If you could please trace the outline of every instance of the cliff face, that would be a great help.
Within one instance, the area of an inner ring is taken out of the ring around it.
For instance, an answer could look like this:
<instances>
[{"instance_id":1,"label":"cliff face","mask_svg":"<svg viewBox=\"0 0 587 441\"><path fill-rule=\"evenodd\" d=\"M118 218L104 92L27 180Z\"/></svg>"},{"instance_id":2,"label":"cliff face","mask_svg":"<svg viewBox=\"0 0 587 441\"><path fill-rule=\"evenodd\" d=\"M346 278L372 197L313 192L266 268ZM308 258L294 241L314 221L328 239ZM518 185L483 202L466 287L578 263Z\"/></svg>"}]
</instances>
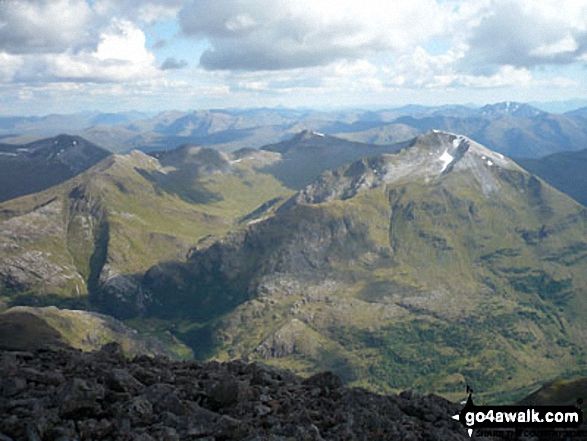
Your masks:
<instances>
[{"instance_id":1,"label":"cliff face","mask_svg":"<svg viewBox=\"0 0 587 441\"><path fill-rule=\"evenodd\" d=\"M67 349L56 351L45 349L34 352L0 352L0 438L4 440L29 439L56 440L60 439L159 440L195 439L218 440L242 439L301 440L358 440L362 439L465 440L469 438L461 424L450 418L461 408L435 395L417 396L407 392L399 395L381 396L358 389L346 389L339 378L328 372L315 375L304 380L288 372L240 362L220 363L173 362L160 357L138 356L131 360L125 358L119 346L110 343L95 353L84 353Z\"/></svg>"}]
</instances>

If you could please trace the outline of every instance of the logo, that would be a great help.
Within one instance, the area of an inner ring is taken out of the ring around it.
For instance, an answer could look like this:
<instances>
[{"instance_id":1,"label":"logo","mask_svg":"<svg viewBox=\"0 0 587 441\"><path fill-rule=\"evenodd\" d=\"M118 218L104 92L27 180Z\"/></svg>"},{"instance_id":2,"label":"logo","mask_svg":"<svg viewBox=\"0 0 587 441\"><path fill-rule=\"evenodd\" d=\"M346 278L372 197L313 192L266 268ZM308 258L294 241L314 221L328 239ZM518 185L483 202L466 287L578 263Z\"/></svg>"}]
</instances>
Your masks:
<instances>
[{"instance_id":1,"label":"logo","mask_svg":"<svg viewBox=\"0 0 587 441\"><path fill-rule=\"evenodd\" d=\"M502 406L478 406L473 403L473 390L467 385L468 398L461 412L451 417L465 426L470 437L479 429L489 430L496 429L514 429L518 430L529 429L551 430L560 429L573 429L579 427L583 421L583 415L580 408L572 405L566 406L545 406L541 405L531 406L506 405ZM577 400L578 404L582 404L582 400Z\"/></svg>"}]
</instances>

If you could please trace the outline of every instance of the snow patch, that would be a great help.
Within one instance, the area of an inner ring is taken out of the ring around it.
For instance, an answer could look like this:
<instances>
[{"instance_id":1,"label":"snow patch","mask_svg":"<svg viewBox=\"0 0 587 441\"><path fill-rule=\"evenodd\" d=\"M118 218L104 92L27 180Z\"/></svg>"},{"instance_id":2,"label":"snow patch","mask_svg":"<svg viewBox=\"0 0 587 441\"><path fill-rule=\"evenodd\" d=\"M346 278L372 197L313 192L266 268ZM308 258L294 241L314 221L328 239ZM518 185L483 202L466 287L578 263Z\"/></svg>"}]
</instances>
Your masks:
<instances>
[{"instance_id":1,"label":"snow patch","mask_svg":"<svg viewBox=\"0 0 587 441\"><path fill-rule=\"evenodd\" d=\"M313 132L313 134L320 137L324 137L326 135L323 133L317 132Z\"/></svg>"},{"instance_id":2,"label":"snow patch","mask_svg":"<svg viewBox=\"0 0 587 441\"><path fill-rule=\"evenodd\" d=\"M239 163L242 161L242 158L238 159L235 160L231 161L230 160L230 164L234 164Z\"/></svg>"},{"instance_id":3,"label":"snow patch","mask_svg":"<svg viewBox=\"0 0 587 441\"><path fill-rule=\"evenodd\" d=\"M441 172L443 172L454 159L454 157L448 153L448 150L444 150L446 151L439 157L439 160L443 162L443 166Z\"/></svg>"},{"instance_id":4,"label":"snow patch","mask_svg":"<svg viewBox=\"0 0 587 441\"><path fill-rule=\"evenodd\" d=\"M18 156L18 154L9 152L0 152L0 155L8 156L12 156L14 157Z\"/></svg>"},{"instance_id":5,"label":"snow patch","mask_svg":"<svg viewBox=\"0 0 587 441\"><path fill-rule=\"evenodd\" d=\"M487 160L487 164L488 166L492 166L493 164L494 163L490 160Z\"/></svg>"}]
</instances>

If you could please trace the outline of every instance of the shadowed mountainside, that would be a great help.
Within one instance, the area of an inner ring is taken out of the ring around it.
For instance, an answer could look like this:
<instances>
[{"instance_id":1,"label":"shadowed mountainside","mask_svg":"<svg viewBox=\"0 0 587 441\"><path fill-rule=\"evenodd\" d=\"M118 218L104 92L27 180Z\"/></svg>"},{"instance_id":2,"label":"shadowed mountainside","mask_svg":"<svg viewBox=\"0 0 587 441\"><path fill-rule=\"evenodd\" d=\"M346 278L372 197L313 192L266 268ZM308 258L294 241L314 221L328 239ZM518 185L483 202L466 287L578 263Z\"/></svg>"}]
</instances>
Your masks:
<instances>
[{"instance_id":1,"label":"shadowed mountainside","mask_svg":"<svg viewBox=\"0 0 587 441\"><path fill-rule=\"evenodd\" d=\"M0 144L0 202L28 194L35 193L61 183L73 177L86 170L108 156L110 152L77 136L60 135L53 138L44 139L21 145Z\"/></svg>"}]
</instances>

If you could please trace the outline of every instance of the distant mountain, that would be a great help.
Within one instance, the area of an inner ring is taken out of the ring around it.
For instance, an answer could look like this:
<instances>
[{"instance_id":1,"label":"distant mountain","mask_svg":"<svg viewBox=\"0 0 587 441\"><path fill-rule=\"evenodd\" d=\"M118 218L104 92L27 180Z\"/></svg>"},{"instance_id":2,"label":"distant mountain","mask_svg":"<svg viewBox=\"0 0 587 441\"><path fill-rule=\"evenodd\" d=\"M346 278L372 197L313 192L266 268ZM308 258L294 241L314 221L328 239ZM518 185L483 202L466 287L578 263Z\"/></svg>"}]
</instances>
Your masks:
<instances>
[{"instance_id":1,"label":"distant mountain","mask_svg":"<svg viewBox=\"0 0 587 441\"><path fill-rule=\"evenodd\" d=\"M362 142L385 143L392 139L397 142L427 131L437 129L463 134L495 151L511 157L538 157L557 152L582 150L587 143L587 120L574 114L550 114L528 105L514 102L506 102L477 108L458 107L439 109L431 109L427 112L399 117L392 121L366 130L339 134L344 138Z\"/></svg>"},{"instance_id":2,"label":"distant mountain","mask_svg":"<svg viewBox=\"0 0 587 441\"><path fill-rule=\"evenodd\" d=\"M178 341L171 338L165 344L152 337L141 335L111 317L89 311L60 309L53 307L36 308L20 306L8 309L0 314L0 349L5 349L27 351L43 348L60 348L71 347L87 351L97 351L104 345L111 342L117 342L128 356L133 356L143 354L165 356L177 359L190 357L192 352Z\"/></svg>"},{"instance_id":3,"label":"distant mountain","mask_svg":"<svg viewBox=\"0 0 587 441\"><path fill-rule=\"evenodd\" d=\"M44 117L0 117L0 137L6 137L7 143L22 143L40 135L51 136L61 132L74 133L115 153L125 153L137 148L145 152L175 148L185 144L208 146L228 153L243 148L254 148L287 140L304 129L363 143L390 144L406 141L429 130L438 129L464 134L498 152L515 157L538 157L561 151L583 149L587 139L587 122L581 109L563 114L549 113L527 104L516 102L503 102L480 107L453 105L432 107L412 105L396 108L375 110L353 109L337 111L319 111L307 109L262 108L240 109L213 109L190 111L166 111L153 116L138 112L112 113L89 112L70 115L51 115Z\"/></svg>"},{"instance_id":4,"label":"distant mountain","mask_svg":"<svg viewBox=\"0 0 587 441\"><path fill-rule=\"evenodd\" d=\"M184 324L175 332L201 358L258 360L304 373L333 369L348 383L386 392L407 387L456 395L467 384L502 402L530 382L579 370L587 357L582 338L587 330L587 210L502 156L462 136L444 132L427 132L396 154L379 154L327 172L273 210L249 221L247 228L194 248L185 261L159 263L150 268L141 280L139 291L122 294L131 297L140 292L144 299L144 316ZM291 150L287 143L272 148L285 156Z\"/></svg>"},{"instance_id":5,"label":"distant mountain","mask_svg":"<svg viewBox=\"0 0 587 441\"><path fill-rule=\"evenodd\" d=\"M580 119L563 115L548 114L532 107L514 103L503 103L498 105L484 107L473 112L470 117L430 116L419 118L406 117L397 119L395 123L401 123L424 131L433 129L446 130L463 134L488 147L505 155L515 157L536 157L567 150L578 150L587 144L587 126Z\"/></svg>"},{"instance_id":6,"label":"distant mountain","mask_svg":"<svg viewBox=\"0 0 587 441\"><path fill-rule=\"evenodd\" d=\"M536 159L530 158L517 158L516 162L529 171L539 176L551 185L570 196L587 207L587 149L574 152L565 152L557 153Z\"/></svg>"},{"instance_id":7,"label":"distant mountain","mask_svg":"<svg viewBox=\"0 0 587 441\"><path fill-rule=\"evenodd\" d=\"M582 107L565 113L566 115L575 116L579 116L584 117L582 116L587 116L587 107Z\"/></svg>"},{"instance_id":8,"label":"distant mountain","mask_svg":"<svg viewBox=\"0 0 587 441\"><path fill-rule=\"evenodd\" d=\"M16 116L0 117L0 135L11 135L15 134L24 135L35 135L54 136L60 133L77 133L93 125L112 125L146 118L148 115L142 112L132 111L133 112L115 113L83 112L71 114L55 114L43 116Z\"/></svg>"},{"instance_id":9,"label":"distant mountain","mask_svg":"<svg viewBox=\"0 0 587 441\"><path fill-rule=\"evenodd\" d=\"M110 152L78 136L59 135L53 138L44 139L21 145L0 144L0 202L10 199L44 190L65 181L89 168L108 156Z\"/></svg>"},{"instance_id":10,"label":"distant mountain","mask_svg":"<svg viewBox=\"0 0 587 441\"><path fill-rule=\"evenodd\" d=\"M392 144L406 141L414 138L418 136L422 133L419 129L405 124L393 123L389 123L383 125L379 124L374 127L363 130L355 131L337 132L335 136L354 141L378 145L387 144Z\"/></svg>"},{"instance_id":11,"label":"distant mountain","mask_svg":"<svg viewBox=\"0 0 587 441\"><path fill-rule=\"evenodd\" d=\"M543 117L549 114L532 106L522 103L508 101L491 105L482 106L478 111L479 114L486 117L502 117L507 115L519 118L528 118Z\"/></svg>"},{"instance_id":12,"label":"distant mountain","mask_svg":"<svg viewBox=\"0 0 587 441\"><path fill-rule=\"evenodd\" d=\"M365 156L371 156L381 153L395 153L402 148L404 144L382 145L378 146L354 142L312 131L305 130L295 135L292 139L275 144L264 146L261 150L279 153L282 159L267 166L263 170L273 175L282 181L287 187L299 190L309 184L323 172L327 170L336 168Z\"/></svg>"}]
</instances>

